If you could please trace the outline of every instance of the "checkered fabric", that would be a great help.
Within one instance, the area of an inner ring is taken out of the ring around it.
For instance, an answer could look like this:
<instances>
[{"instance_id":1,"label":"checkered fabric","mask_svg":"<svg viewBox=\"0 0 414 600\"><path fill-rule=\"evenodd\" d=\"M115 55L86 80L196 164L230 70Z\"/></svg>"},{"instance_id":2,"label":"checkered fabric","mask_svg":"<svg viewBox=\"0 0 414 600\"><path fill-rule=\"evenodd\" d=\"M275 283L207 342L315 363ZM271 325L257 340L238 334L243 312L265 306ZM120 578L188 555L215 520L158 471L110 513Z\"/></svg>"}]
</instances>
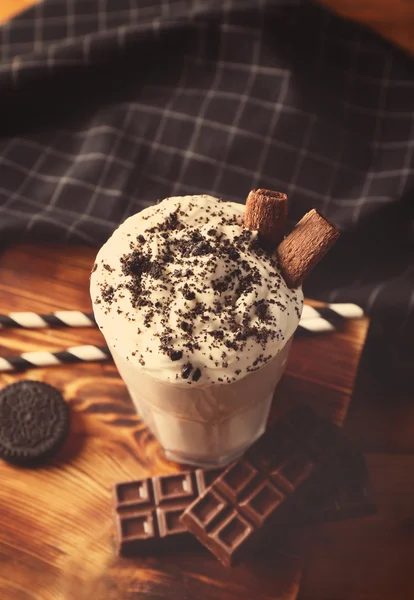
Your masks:
<instances>
[{"instance_id":1,"label":"checkered fabric","mask_svg":"<svg viewBox=\"0 0 414 600\"><path fill-rule=\"evenodd\" d=\"M6 243L16 239L101 244L124 218L165 196L202 192L242 202L251 188L266 187L289 193L291 225L313 206L335 222L343 232L339 243L306 283L305 292L332 301L350 301L361 305L369 312L386 316L391 330L398 335L414 327L414 67L409 57L365 29L337 17L314 4L294 0L46 0L0 28L0 236Z\"/></svg>"}]
</instances>

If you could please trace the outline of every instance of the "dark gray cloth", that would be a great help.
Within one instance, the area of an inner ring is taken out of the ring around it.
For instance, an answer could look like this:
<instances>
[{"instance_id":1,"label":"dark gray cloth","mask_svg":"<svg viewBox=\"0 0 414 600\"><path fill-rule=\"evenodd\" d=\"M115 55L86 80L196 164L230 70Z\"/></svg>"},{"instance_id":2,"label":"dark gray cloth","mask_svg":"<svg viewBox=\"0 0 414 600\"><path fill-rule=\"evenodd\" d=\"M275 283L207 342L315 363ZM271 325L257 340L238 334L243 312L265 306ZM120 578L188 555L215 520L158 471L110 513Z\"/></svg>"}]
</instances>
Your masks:
<instances>
[{"instance_id":1,"label":"dark gray cloth","mask_svg":"<svg viewBox=\"0 0 414 600\"><path fill-rule=\"evenodd\" d=\"M3 243L18 240L75 242L97 245L103 242L115 227L129 215L165 196L203 192L242 202L251 188L266 187L289 193L291 225L312 207L316 207L342 229L341 240L306 283L305 293L334 301L352 301L383 317L395 337L414 329L414 66L410 58L369 31L307 2L262 0L46 0L0 28L0 233Z\"/></svg>"}]
</instances>

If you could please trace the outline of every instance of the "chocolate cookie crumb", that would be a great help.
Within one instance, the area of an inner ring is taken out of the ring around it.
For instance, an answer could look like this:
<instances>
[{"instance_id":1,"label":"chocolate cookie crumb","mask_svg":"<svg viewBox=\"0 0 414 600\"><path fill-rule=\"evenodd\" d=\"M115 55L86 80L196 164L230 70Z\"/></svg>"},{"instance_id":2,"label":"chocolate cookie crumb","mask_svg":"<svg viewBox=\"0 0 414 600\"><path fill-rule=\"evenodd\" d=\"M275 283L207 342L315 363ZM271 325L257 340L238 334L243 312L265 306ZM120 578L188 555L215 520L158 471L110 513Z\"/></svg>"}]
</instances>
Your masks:
<instances>
[{"instance_id":1,"label":"chocolate cookie crumb","mask_svg":"<svg viewBox=\"0 0 414 600\"><path fill-rule=\"evenodd\" d=\"M186 363L183 367L181 372L182 378L187 379L188 379L189 376L193 368L192 364L190 363Z\"/></svg>"},{"instance_id":2,"label":"chocolate cookie crumb","mask_svg":"<svg viewBox=\"0 0 414 600\"><path fill-rule=\"evenodd\" d=\"M194 372L192 376L192 380L196 382L197 381L200 379L201 375L201 371L198 367Z\"/></svg>"},{"instance_id":3,"label":"chocolate cookie crumb","mask_svg":"<svg viewBox=\"0 0 414 600\"><path fill-rule=\"evenodd\" d=\"M258 317L261 321L266 321L268 317L268 305L263 299L256 302L256 313Z\"/></svg>"},{"instance_id":4,"label":"chocolate cookie crumb","mask_svg":"<svg viewBox=\"0 0 414 600\"><path fill-rule=\"evenodd\" d=\"M113 302L115 290L114 290L113 286L106 286L102 288L101 295L103 301L109 304Z\"/></svg>"},{"instance_id":5,"label":"chocolate cookie crumb","mask_svg":"<svg viewBox=\"0 0 414 600\"><path fill-rule=\"evenodd\" d=\"M192 327L188 322L184 321L182 322L181 323L181 328L184 332L191 333L192 329Z\"/></svg>"}]
</instances>

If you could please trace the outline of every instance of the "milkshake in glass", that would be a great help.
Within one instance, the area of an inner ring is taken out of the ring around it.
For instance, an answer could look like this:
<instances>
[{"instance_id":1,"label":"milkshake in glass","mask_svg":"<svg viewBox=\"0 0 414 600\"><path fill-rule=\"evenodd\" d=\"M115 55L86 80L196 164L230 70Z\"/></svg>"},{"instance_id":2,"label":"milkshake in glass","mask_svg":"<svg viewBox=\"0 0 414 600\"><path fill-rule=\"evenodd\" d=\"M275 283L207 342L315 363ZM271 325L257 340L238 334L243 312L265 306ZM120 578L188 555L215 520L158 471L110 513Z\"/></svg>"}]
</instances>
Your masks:
<instances>
[{"instance_id":1,"label":"milkshake in glass","mask_svg":"<svg viewBox=\"0 0 414 600\"><path fill-rule=\"evenodd\" d=\"M172 460L204 466L224 465L241 455L264 431L275 388L283 373L292 338L300 319L303 303L302 288L289 289L280 272L275 254L262 250L257 233L243 227L244 206L204 195L169 198L127 219L113 234L98 253L91 277L91 294L95 317L138 412L165 450L166 456Z\"/></svg>"}]
</instances>

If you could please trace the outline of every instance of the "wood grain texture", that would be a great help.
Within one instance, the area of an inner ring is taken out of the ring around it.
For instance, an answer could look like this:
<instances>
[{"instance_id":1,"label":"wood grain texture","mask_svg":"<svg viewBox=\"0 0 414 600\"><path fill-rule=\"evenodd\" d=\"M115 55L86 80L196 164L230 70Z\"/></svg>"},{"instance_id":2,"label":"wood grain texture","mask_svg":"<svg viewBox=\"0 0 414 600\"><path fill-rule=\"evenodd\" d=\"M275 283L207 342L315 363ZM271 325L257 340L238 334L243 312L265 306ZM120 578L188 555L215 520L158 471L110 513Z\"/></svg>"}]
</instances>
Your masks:
<instances>
[{"instance_id":1,"label":"wood grain texture","mask_svg":"<svg viewBox=\"0 0 414 600\"><path fill-rule=\"evenodd\" d=\"M410 0L318 0L319 4L323 5L344 18L366 25L391 42L395 44L412 55L414 54L414 3Z\"/></svg>"},{"instance_id":2,"label":"wood grain texture","mask_svg":"<svg viewBox=\"0 0 414 600\"><path fill-rule=\"evenodd\" d=\"M37 0L2 0L0 4L0 24L5 22L21 12L37 3Z\"/></svg>"},{"instance_id":3,"label":"wood grain texture","mask_svg":"<svg viewBox=\"0 0 414 600\"><path fill-rule=\"evenodd\" d=\"M372 484L379 508L378 515L363 520L321 525L318 529L313 541L311 555L306 567L305 581L299 600L408 600L414 598L413 558L414 554L414 456L382 452L366 456Z\"/></svg>"},{"instance_id":4,"label":"wood grain texture","mask_svg":"<svg viewBox=\"0 0 414 600\"><path fill-rule=\"evenodd\" d=\"M409 0L318 0L320 4L339 14L343 17L366 25L390 41L411 54L414 54L414 4ZM20 12L37 3L38 0L0 0L0 24L11 18Z\"/></svg>"},{"instance_id":5,"label":"wood grain texture","mask_svg":"<svg viewBox=\"0 0 414 600\"><path fill-rule=\"evenodd\" d=\"M299 600L406 600L414 598L414 573L412 568L414 552L414 409L413 395L414 381L412 374L396 377L387 361L388 356L381 344L381 338L373 326L368 336L354 389L353 399L345 427L348 434L366 454L373 489L378 507L378 514L374 517L353 522L324 525L317 529L317 534L313 537L310 555L301 585Z\"/></svg>"},{"instance_id":6,"label":"wood grain texture","mask_svg":"<svg viewBox=\"0 0 414 600\"><path fill-rule=\"evenodd\" d=\"M61 389L71 408L72 430L68 441L58 456L49 466L32 471L18 469L0 462L0 597L4 600L85 600L89 598L123 600L193 599L202 600L233 600L237 599L292 600L297 598L310 532L291 532L273 542L246 565L227 570L195 542L178 547L174 555L128 560L116 559L113 550L110 488L114 482L180 469L177 465L167 462L158 444L137 417L121 380L112 363L37 368L20 375L6 374L0 377L0 386L25 378L42 380ZM59 309L76 309L89 311L88 280L95 253L92 249L51 246L17 246L0 255L0 312L27 310L43 312ZM341 424L346 414L367 326L366 319L347 323L342 332L294 341L286 374L278 391L273 414L299 401L307 401ZM54 329L50 330L5 330L0 332L0 355L4 356L40 348L58 350L70 345L102 342L101 334L95 329Z\"/></svg>"}]
</instances>

